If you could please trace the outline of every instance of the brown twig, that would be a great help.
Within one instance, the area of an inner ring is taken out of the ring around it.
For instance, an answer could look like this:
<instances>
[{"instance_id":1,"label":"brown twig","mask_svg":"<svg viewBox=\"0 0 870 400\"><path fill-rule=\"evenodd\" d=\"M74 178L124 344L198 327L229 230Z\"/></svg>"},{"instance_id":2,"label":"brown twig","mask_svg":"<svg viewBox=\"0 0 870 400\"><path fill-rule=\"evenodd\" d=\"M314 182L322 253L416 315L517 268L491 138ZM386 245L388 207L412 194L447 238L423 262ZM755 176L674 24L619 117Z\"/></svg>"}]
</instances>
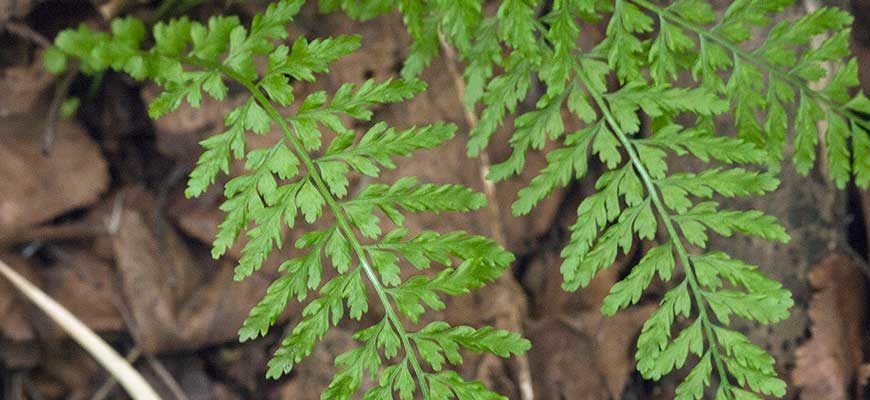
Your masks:
<instances>
[{"instance_id":1,"label":"brown twig","mask_svg":"<svg viewBox=\"0 0 870 400\"><path fill-rule=\"evenodd\" d=\"M117 381L110 375L106 380L94 394L91 398L91 400L104 400L112 394L117 386ZM127 354L125 358L130 364L134 364L142 354L142 350L138 347L133 347Z\"/></svg>"},{"instance_id":2,"label":"brown twig","mask_svg":"<svg viewBox=\"0 0 870 400\"><path fill-rule=\"evenodd\" d=\"M159 360L154 356L146 353L145 358L151 368L173 394L177 400L190 400L178 383L173 377L172 375Z\"/></svg>"},{"instance_id":3,"label":"brown twig","mask_svg":"<svg viewBox=\"0 0 870 400\"><path fill-rule=\"evenodd\" d=\"M502 246L506 246L505 230L497 200L496 188L493 182L487 179L490 170L491 162L487 151L482 151L478 157L480 161L479 174L488 203L487 209L489 216L491 235L494 241ZM445 63L453 82L461 105L465 96L466 88L465 83L456 67L457 58L454 50L447 42L443 34L439 34L439 40L445 56ZM534 400L534 392L528 358L524 355L514 358L517 369L516 373L522 400ZM479 121L473 110L463 105L464 116L470 131L475 128ZM500 279L504 283L516 291L521 292L517 282L508 275L503 275ZM522 330L522 322L517 320L514 329Z\"/></svg>"},{"instance_id":4,"label":"brown twig","mask_svg":"<svg viewBox=\"0 0 870 400\"><path fill-rule=\"evenodd\" d=\"M26 298L41 310L67 333L70 337L87 351L96 361L116 378L134 400L159 400L159 397L144 378L112 348L101 338L65 308L9 266L0 259L0 275L4 278Z\"/></svg>"},{"instance_id":5,"label":"brown twig","mask_svg":"<svg viewBox=\"0 0 870 400\"><path fill-rule=\"evenodd\" d=\"M56 130L60 109L72 83L79 70L78 66L74 66L69 69L58 83L55 89L52 100L49 106L43 138L43 146L42 151L44 156L49 156L56 137Z\"/></svg>"},{"instance_id":6,"label":"brown twig","mask_svg":"<svg viewBox=\"0 0 870 400\"><path fill-rule=\"evenodd\" d=\"M44 49L45 48L51 47L51 42L43 35L35 31L27 25L16 21L8 21L2 28L8 32L31 42Z\"/></svg>"}]
</instances>

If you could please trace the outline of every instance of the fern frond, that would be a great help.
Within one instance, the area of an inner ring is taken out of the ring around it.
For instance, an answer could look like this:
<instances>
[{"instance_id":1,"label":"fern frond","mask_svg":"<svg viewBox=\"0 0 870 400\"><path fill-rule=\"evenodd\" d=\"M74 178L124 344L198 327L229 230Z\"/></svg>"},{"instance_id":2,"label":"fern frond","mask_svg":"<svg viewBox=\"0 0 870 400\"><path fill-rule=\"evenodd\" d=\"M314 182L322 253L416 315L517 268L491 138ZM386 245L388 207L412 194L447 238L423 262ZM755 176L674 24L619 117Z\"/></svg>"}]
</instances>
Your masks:
<instances>
[{"instance_id":1,"label":"fern frond","mask_svg":"<svg viewBox=\"0 0 870 400\"><path fill-rule=\"evenodd\" d=\"M790 237L774 218L753 210L720 210L713 198L761 195L777 189L779 161L783 159L788 126L795 126L795 167L805 174L812 165L818 142L817 121L827 120L830 129L825 141L829 173L841 187L852 175L866 180L865 166L854 166L848 143L866 154L867 134L855 112L867 106L866 98L846 95L857 84L852 63L844 63L823 90L810 84L826 76L819 63L839 60L848 55L844 31L851 18L840 10L824 9L774 27L766 43L754 50L745 45L753 29L768 27L772 15L783 10L791 1L735 1L720 19L706 0L677 0L664 7L647 0L583 1L557 0L542 8L540 20L527 13L537 2L502 2L496 14L474 22L480 38L469 45L452 42L468 62L464 76L470 89L465 102L470 106L481 103L480 123L470 131L469 155L481 153L505 118L527 98L536 73L547 88L531 110L518 114L510 141L512 155L491 169L489 179L499 181L523 171L527 153L554 141L561 145L547 153L547 164L520 193L512 208L516 215L526 214L552 191L588 174L589 157L597 157L608 170L596 180L595 192L581 201L569 241L562 252L563 287L571 291L588 284L600 270L610 267L620 252L628 252L636 240L660 237L662 244L649 251L622 282L616 283L601 309L609 315L638 301L656 273L664 281L680 277L644 328L638 341L638 368L645 378L658 379L695 358L695 366L677 390L678 399L699 399L717 374L720 398L756 398L752 393L782 396L785 386L772 370L772 358L760 351L757 363L745 363L734 350L756 353L749 345L727 332L732 315L766 324L785 319L792 302L789 292L752 268L739 269L752 276L724 278L708 269L709 262L690 254L707 246L708 231L727 237L737 233L784 242ZM576 47L583 22L609 18L605 39L587 52ZM696 173L672 172L670 158L689 155L712 165ZM731 109L737 137L718 134L713 127ZM422 11L443 26L459 25L460 20L434 8ZM563 108L567 108L586 128L566 135ZM683 71L691 71L698 84L688 86L677 79ZM646 118L650 121L650 137L637 137ZM785 107L800 104L796 118L789 117ZM832 32L831 38L815 45L810 39ZM413 294L423 301L432 294L420 288ZM680 329L677 315L692 321ZM764 110L764 120L756 120L758 110ZM614 76L620 87L606 84ZM740 284L751 279L753 290ZM501 65L503 71L495 73L492 65Z\"/></svg>"},{"instance_id":2,"label":"fern frond","mask_svg":"<svg viewBox=\"0 0 870 400\"><path fill-rule=\"evenodd\" d=\"M204 151L191 175L186 194L192 197L202 194L221 173L228 173L231 160L244 160L245 173L230 180L223 189L227 200L220 207L227 213L213 246L213 257L221 257L243 232L248 237L235 272L236 279L244 279L262 267L273 250L283 246L285 228L294 228L300 216L310 225L328 214L335 221L328 228L304 233L295 244L304 254L280 264L281 275L268 289L264 298L255 306L239 331L242 342L266 335L291 300L305 301L312 292L317 294L305 307L301 318L270 360L267 376L275 379L288 373L312 352L327 331L347 317L358 320L368 311L370 291L385 310L381 321L354 334L359 346L335 359L341 370L323 394L323 398L348 399L354 396L367 378L378 384L364 398L400 397L407 400L419 392L424 399L475 396L500 398L478 382L467 382L456 374L442 372L443 358L452 363L460 362L458 347L505 357L527 351L530 343L516 334L489 328L451 327L437 321L418 331L409 331L405 321L418 322L421 300L433 307L443 307L438 294L461 295L495 280L513 261L513 256L488 239L459 232L445 235L427 232L405 241L402 227L383 237L376 208L400 228L407 213L467 211L483 207L486 197L462 186L421 183L409 176L391 184L370 184L348 198L351 172L378 178L382 168L395 168L395 157L408 157L415 151L435 148L454 136L455 126L440 124L399 131L378 122L357 140L356 133L343 125L340 115L366 121L372 118L373 105L403 101L426 88L418 80L367 81L360 85L343 84L330 99L324 91L311 94L301 101L296 114L285 118L276 109L294 103L292 80L314 81L317 74L327 72L331 62L358 49L360 37L350 36L310 40L298 37L290 47L282 43L289 36L285 26L298 13L303 0L281 0L255 16L249 30L234 17L214 17L205 25L185 18L155 25L153 48L142 49L146 33L144 25L133 17L113 21L111 35L81 28L59 34L54 55L78 58L88 74L111 68L158 84L164 90L148 108L154 118L175 110L185 101L197 108L203 92L220 101L227 95L227 80L245 87L250 98L226 116L226 131L203 141ZM419 269L429 267L431 260L445 267L433 277L419 276L403 281L400 275L400 256ZM361 17L382 11L380 4L357 5L323 0L322 7L343 7ZM267 134L276 126L282 134L271 146L249 150L246 136ZM337 134L326 150L322 151L321 126ZM324 283L324 261L329 261L338 274ZM264 59L267 69L261 76L254 67L256 58Z\"/></svg>"}]
</instances>

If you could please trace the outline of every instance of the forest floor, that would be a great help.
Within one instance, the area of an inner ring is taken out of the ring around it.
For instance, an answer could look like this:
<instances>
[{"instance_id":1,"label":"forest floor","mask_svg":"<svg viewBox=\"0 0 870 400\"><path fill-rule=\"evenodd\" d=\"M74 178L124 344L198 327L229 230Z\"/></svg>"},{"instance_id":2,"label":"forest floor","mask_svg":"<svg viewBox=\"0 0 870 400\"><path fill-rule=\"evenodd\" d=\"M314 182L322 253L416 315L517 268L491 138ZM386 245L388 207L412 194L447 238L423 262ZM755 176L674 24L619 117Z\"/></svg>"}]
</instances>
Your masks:
<instances>
[{"instance_id":1,"label":"forest floor","mask_svg":"<svg viewBox=\"0 0 870 400\"><path fill-rule=\"evenodd\" d=\"M221 129L224 115L241 97L221 103L206 100L200 109L186 107L156 122L148 119L145 106L156 90L114 73L97 80L79 75L54 77L43 70L40 57L47 43L61 29L82 24L106 28L108 14L150 15L158 5L131 1L130 8L95 7L84 1L0 0L0 258L48 293L129 358L166 399L317 399L335 372L332 360L351 345L351 335L362 322L340 324L290 376L274 382L264 379L267 361L286 331L299 319L301 306L292 303L280 324L266 338L239 345L236 330L274 277L278 260L293 256L292 245L274 255L261 272L243 282L233 282L232 271L240 249L217 261L209 256L209 246L222 218L220 185L197 200L184 198L185 179L200 151L198 142ZM672 399L675 381L644 382L634 370L634 340L665 289L660 283L638 305L609 319L598 312L603 297L637 260L646 245L639 245L585 288L573 294L561 289L559 253L580 200L592 190L588 182L576 182L543 202L529 217L511 217L510 204L544 162L543 154L532 153L525 173L496 187L494 207L471 214L409 217L409 229L462 230L498 237L518 257L511 273L478 293L451 300L446 310L425 317L473 325L489 324L522 332L535 344L525 357L508 360L469 355L459 371L466 377L478 379L512 399L604 399ZM777 367L789 384L789 398L822 399L866 398L870 366L867 310L866 223L870 195L853 189L822 207L841 209L840 218L823 224L846 245L824 249L789 286L799 291L796 316L787 322L797 332L778 350L789 355ZM0 399L124 399L123 392L98 365L47 318L0 278ZM338 15L322 15L309 3L290 30L294 36L322 37L346 33L362 34L363 49L341 60L315 84L295 84L296 98L316 90L334 91L341 83L395 77L410 43L399 16L390 14L362 24ZM401 127L441 121L454 122L466 133L469 125L447 61L440 59L423 74L431 89L409 102L378 108L374 118ZM417 155L386 175L387 182L405 174L433 182L460 183L482 190L481 160L465 157L465 137L461 135L441 149ZM219 0L191 9L192 18L204 18L215 13L235 13L249 19L262 5L245 2L228 6ZM82 99L76 115L51 119L51 110L66 91ZM509 155L504 129L487 155L496 163ZM855 41L862 68L870 70L870 51ZM594 42L603 32L590 27L584 35ZM293 242L306 228L288 231L286 241Z\"/></svg>"}]
</instances>

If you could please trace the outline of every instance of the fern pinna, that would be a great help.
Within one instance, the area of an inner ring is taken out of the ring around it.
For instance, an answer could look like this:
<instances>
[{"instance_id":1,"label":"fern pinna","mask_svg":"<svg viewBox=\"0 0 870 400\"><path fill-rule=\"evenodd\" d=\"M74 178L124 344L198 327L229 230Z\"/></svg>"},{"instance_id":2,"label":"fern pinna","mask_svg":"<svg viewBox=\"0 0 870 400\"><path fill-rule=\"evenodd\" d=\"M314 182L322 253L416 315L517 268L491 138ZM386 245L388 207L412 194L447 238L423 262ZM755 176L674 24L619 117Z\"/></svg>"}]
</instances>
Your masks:
<instances>
[{"instance_id":1,"label":"fern pinna","mask_svg":"<svg viewBox=\"0 0 870 400\"><path fill-rule=\"evenodd\" d=\"M523 170L527 153L555 140L560 145L547 153L548 164L518 195L513 212L523 216L557 188L588 174L589 154L597 156L608 171L596 179L596 192L582 201L563 255L564 288L571 291L588 284L597 272L613 264L621 248L626 253L637 239L658 241L623 280L614 285L601 310L608 315L637 302L654 277L674 283L642 330L637 345L638 369L645 378L657 380L692 359L690 372L675 392L680 399L699 399L713 385L716 399L754 399L762 395L783 396L787 386L775 373L773 357L728 325L735 316L767 325L787 318L793 302L790 292L751 265L706 248L708 230L725 237L737 233L786 242L790 237L774 218L753 210L724 210L712 198L760 195L778 188L777 174L786 155L788 131L793 131L791 163L804 175L813 167L822 136L828 175L841 188L853 177L862 188L870 181L870 128L859 113L870 112L869 100L858 92L857 67L847 47L852 16L837 8L820 8L795 19L772 23L774 17L793 4L793 0L736 0L720 13L706 0L653 1L649 0L503 0L487 12L481 0L415 2L378 0L384 9L398 7L415 42L402 74L413 78L438 54L440 41L456 47L465 64L466 106L480 109L480 123L470 132L469 155L481 153L508 113L516 113L538 79L545 89L532 110L519 113L513 124L511 157L492 168L489 178L499 182ZM606 24L606 38L587 51L578 47L583 24ZM671 172L674 156L691 156L711 165L700 172ZM363 19L371 9L353 1L320 1L325 9L341 8ZM567 107L586 128L566 133L561 109ZM755 33L767 38L761 43L749 42ZM735 135L716 131L730 124ZM643 124L651 134L641 136Z\"/></svg>"},{"instance_id":2,"label":"fern pinna","mask_svg":"<svg viewBox=\"0 0 870 400\"><path fill-rule=\"evenodd\" d=\"M417 79L342 85L332 96L317 91L301 100L294 115L284 116L277 109L295 103L291 80L315 81L315 74L327 72L329 63L356 50L361 40L354 35L308 41L300 37L290 46L282 44L288 35L286 27L304 2L300 0L282 0L271 5L246 29L236 17L212 17L206 25L184 18L154 25L152 47L145 50L146 28L137 18L113 20L110 34L84 28L61 32L45 59L50 70L61 71L72 56L86 74L111 69L159 84L164 90L148 107L153 119L178 108L183 100L198 107L204 93L220 101L227 96L229 80L248 90L249 99L225 117L226 130L201 142L205 149L190 177L186 195L198 196L214 183L218 173L228 173L232 159L243 160L246 172L230 180L224 187L226 217L213 244L213 257L221 257L243 231L248 238L234 275L240 280L259 270L272 250L283 245L282 225L294 227L299 217L312 224L328 212L335 222L328 229L307 231L294 245L306 254L282 263L278 270L284 274L274 282L239 331L242 342L265 335L291 300L304 301L315 291L300 320L269 362L268 376L278 378L311 353L318 340L346 315L356 320L369 310L369 291L385 309L383 319L353 335L359 346L336 358L340 370L321 396L331 399L353 398L367 378L375 380L363 399L391 398L394 392L406 400L418 392L426 399L462 399L501 398L478 382L469 382L443 366L462 362L461 349L506 357L527 351L530 343L516 334L487 327L478 329L435 321L413 332L406 322L418 323L425 306L437 309L445 307L441 297L460 295L494 280L513 260L513 256L488 239L458 231L446 234L423 232L413 236L401 226L406 212L470 211L486 204L483 195L458 185L424 184L409 176L391 184L372 184L351 195L348 190L350 172L377 178L382 168L395 168L393 159L436 147L455 136L455 127L444 123L399 131L377 122L360 137L344 125L341 116L368 121L376 104L401 102L426 88ZM281 138L267 148L247 149L247 132L263 136L275 124L281 129ZM421 271L437 263L445 267L435 275L419 274L403 281L400 276L400 256ZM323 284L324 255L339 274ZM384 233L376 209L399 228ZM334 137L324 150L320 129L332 130ZM265 58L266 70L261 74L255 66L256 58Z\"/></svg>"}]
</instances>

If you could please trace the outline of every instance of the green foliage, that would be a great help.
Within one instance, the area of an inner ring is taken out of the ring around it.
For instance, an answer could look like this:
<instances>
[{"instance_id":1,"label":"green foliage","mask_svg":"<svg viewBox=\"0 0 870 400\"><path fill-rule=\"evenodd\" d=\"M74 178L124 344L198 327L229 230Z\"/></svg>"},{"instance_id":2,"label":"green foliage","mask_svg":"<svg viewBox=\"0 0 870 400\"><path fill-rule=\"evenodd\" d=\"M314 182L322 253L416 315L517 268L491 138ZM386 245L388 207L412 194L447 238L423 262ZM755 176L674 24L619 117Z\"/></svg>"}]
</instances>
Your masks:
<instances>
[{"instance_id":1,"label":"green foliage","mask_svg":"<svg viewBox=\"0 0 870 400\"><path fill-rule=\"evenodd\" d=\"M755 210L723 210L714 199L761 195L776 190L787 148L794 148L790 164L803 175L813 168L819 151L823 151L827 175L841 189L852 179L862 188L870 182L870 127L861 114L870 112L870 103L863 94L852 95L858 85L856 61L849 58L848 39L852 18L846 11L824 7L795 19L770 22L794 0L735 0L720 14L708 0L607 0L503 1L490 13L482 12L483 1L414 2L381 0L378 5L398 7L415 42L403 73L406 78L414 77L437 53L439 39L455 47L465 64L466 106L480 112L480 123L470 131L469 155L481 153L509 114L517 113L509 142L513 152L507 160L491 168L489 179L499 182L523 171L528 151L547 149L547 164L520 193L512 208L515 215L525 215L555 190L589 174L590 164L598 162L607 170L597 178L596 191L581 201L561 268L567 291L587 285L600 270L610 267L620 252L627 252L640 240L659 240L622 281L614 285L601 310L608 315L637 302L654 277L675 283L644 327L637 348L638 369L645 378L657 379L677 368L694 365L676 393L679 399L700 399L710 385L718 386L717 399L758 398L762 395L783 396L786 387L773 370L773 359L741 334L726 328L734 316L767 325L788 318L791 294L752 266L717 252L705 252L709 234L742 234L785 243L790 237L774 218ZM606 23L606 37L587 51L578 47L583 24ZM694 157L706 165L700 172L671 171L677 157ZM528 101L537 82L543 87L532 110L521 110L521 103ZM586 126L575 132L567 132L565 118L574 118ZM356 2L340 2L346 9Z\"/></svg>"},{"instance_id":2,"label":"green foliage","mask_svg":"<svg viewBox=\"0 0 870 400\"><path fill-rule=\"evenodd\" d=\"M228 95L227 79L246 87L251 98L226 116L225 131L202 142L205 149L189 180L187 196L201 195L234 160L243 160L247 172L225 184L225 219L214 242L213 255L219 258L244 233L248 239L235 273L240 280L257 271L299 217L311 224L329 214L335 222L327 228L308 232L295 243L304 254L280 265L281 277L273 283L239 332L243 341L265 335L292 298L300 302L317 293L270 363L269 376L285 374L311 352L317 341L346 315L359 320L369 309L369 293L374 293L385 310L383 319L353 336L360 345L335 360L342 369L324 393L325 398L351 398L368 378L376 381L364 399L399 398L468 399L500 398L478 382L467 382L443 366L461 362L460 348L506 356L527 351L528 343L514 334L486 328L452 327L439 320L414 333L404 329L403 318L416 324L427 308L444 309L443 296L462 295L496 278L514 258L488 239L459 232L410 235L402 226L406 213L476 210L485 204L483 196L461 186L421 183L412 177L350 189L350 173L377 178L383 168L395 168L395 158L436 147L455 135L454 126L438 124L399 131L378 122L359 137L341 118L371 120L373 105L404 101L426 87L415 78L437 56L442 44L454 46L464 64L465 106L481 114L470 134L468 154L479 155L510 114L514 114L510 158L491 168L489 179L499 182L523 171L528 151L547 149L547 163L513 203L514 215L525 215L552 192L602 167L592 194L583 199L562 256L563 288L576 291L644 239L658 241L605 298L601 312L610 315L638 302L654 278L671 283L656 312L647 320L637 341L638 369L645 378L657 379L683 367L689 373L676 390L678 399L698 399L714 389L718 400L783 396L786 387L773 370L774 358L729 326L734 317L769 325L787 318L793 301L789 292L754 266L707 248L710 235L746 235L784 243L790 237L774 218L755 210L723 210L716 199L764 195L779 187L778 173L787 157L798 172L807 175L821 157L826 174L840 188L853 179L860 188L870 183L870 126L861 115L870 113L870 101L858 91L857 66L848 49L851 15L826 6L798 18L771 23L793 0L737 0L719 14L709 0L554 0L506 0L487 11L482 0L319 0L322 12L341 11L363 20L398 9L413 41L400 80L344 85L331 96L318 91L297 102L291 85L294 80L314 81L332 62L360 47L358 36L309 40L298 38L288 46L285 27L304 2L285 0L273 4L246 29L236 17L213 17L205 24L182 18L154 26L154 47L142 50L147 29L134 18L113 21L110 34L82 28L62 32L44 58L48 70L62 73L73 56L86 74L112 69L158 83L165 91L148 107L153 118L175 110L184 101L198 107L204 93L220 101ZM587 50L577 47L585 24L606 24L606 38ZM270 133L276 126L284 135L270 147L247 149L246 135ZM400 259L419 269L442 266L439 272L401 279ZM695 158L705 167L696 172L673 170L677 158ZM324 283L323 255L339 274ZM539 82L544 89L530 110L523 107ZM297 113L283 118L275 108L296 104ZM385 234L381 215L398 227ZM335 134L324 150L322 129ZM263 58L266 71L257 71L254 58ZM565 128L578 122L584 127L571 133Z\"/></svg>"},{"instance_id":3,"label":"green foliage","mask_svg":"<svg viewBox=\"0 0 870 400\"><path fill-rule=\"evenodd\" d=\"M212 255L219 258L244 235L247 239L234 274L241 281L263 267L271 253L284 245L286 228L296 228L299 218L310 224L330 218L304 234L294 243L301 256L280 263L280 273L238 332L243 342L266 335L291 301L308 301L300 320L282 342L269 364L267 375L275 379L288 373L310 353L331 327L348 317L359 321L370 310L369 302L376 298L384 312L379 321L353 335L359 345L335 359L340 370L321 397L332 399L352 399L367 379L375 384L362 398L413 398L418 391L426 399L503 398L477 382L469 382L453 372L443 370L444 365L462 363L462 350L508 357L528 351L529 342L516 334L492 328L452 327L438 320L416 331L409 331L407 321L417 323L426 307L444 309L443 296L459 296L495 280L515 258L489 239L460 232L445 234L424 232L410 238L402 226L408 213L471 211L485 206L485 196L462 186L422 183L412 177L350 189L352 173L377 178L383 168L396 168L396 157L409 157L416 151L436 148L456 134L454 125L436 124L399 131L379 121L359 137L343 118L370 121L374 105L404 101L426 88L423 82L413 79L342 85L332 96L318 91L296 101L292 81L312 81L329 70L329 64L359 48L360 38L352 35L310 40L298 37L289 46L286 26L302 7L302 0L283 0L273 3L246 28L237 17L213 17L205 24L185 18L157 23L153 28L153 47L145 48L147 30L143 23L133 17L112 21L110 34L83 27L61 32L45 57L48 69L61 73L73 57L85 73L94 74L109 69L124 72L137 79L154 81L163 91L148 107L153 118L175 111L184 101L197 108L204 94L222 102L228 94L228 81L247 89L248 99L225 116L225 130L201 142L204 150L190 176L186 193L190 198L203 194L236 159L244 165L244 172L225 183L222 209L226 214L213 245ZM390 2L347 3L322 0L321 5L327 9L341 7L359 18L385 11ZM400 263L403 259L420 271L440 264L441 270L402 278ZM264 135L279 132L271 146L250 148L248 135ZM395 229L385 235L379 215L385 215ZM297 113L285 115L277 109L293 105ZM323 270L330 264L336 273Z\"/></svg>"}]
</instances>

